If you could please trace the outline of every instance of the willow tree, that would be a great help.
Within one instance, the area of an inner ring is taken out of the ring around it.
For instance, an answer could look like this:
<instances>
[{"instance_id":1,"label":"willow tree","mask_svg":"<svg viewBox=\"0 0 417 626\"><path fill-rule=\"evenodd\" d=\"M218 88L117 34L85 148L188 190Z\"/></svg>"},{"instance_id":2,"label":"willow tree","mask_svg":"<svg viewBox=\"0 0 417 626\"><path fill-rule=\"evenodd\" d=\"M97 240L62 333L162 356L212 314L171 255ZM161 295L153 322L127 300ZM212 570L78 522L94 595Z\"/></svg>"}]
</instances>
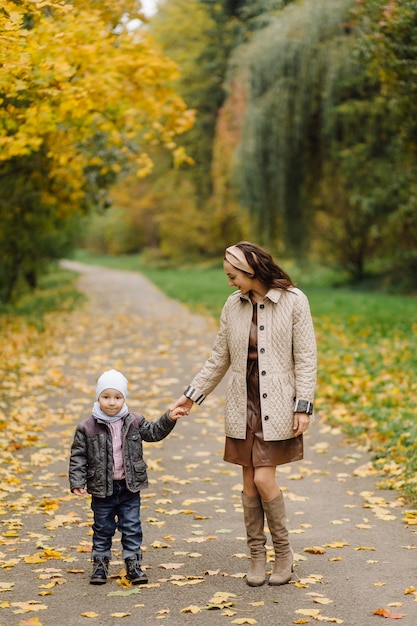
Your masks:
<instances>
[{"instance_id":1,"label":"willow tree","mask_svg":"<svg viewBox=\"0 0 417 626\"><path fill-rule=\"evenodd\" d=\"M322 147L321 137L325 132L327 112L333 103L332 83L340 67L340 51L348 60L351 47L350 29L347 25L349 12L355 0L306 0L300 3L292 3L276 14L267 27L255 33L249 43L237 48L231 63L231 77L239 76L246 86L247 104L243 120L241 141L235 155L234 169L242 203L249 208L260 240L267 244L279 241L300 253L307 248L308 236L308 191L320 176L322 159L321 151Z\"/></svg>"}]
</instances>

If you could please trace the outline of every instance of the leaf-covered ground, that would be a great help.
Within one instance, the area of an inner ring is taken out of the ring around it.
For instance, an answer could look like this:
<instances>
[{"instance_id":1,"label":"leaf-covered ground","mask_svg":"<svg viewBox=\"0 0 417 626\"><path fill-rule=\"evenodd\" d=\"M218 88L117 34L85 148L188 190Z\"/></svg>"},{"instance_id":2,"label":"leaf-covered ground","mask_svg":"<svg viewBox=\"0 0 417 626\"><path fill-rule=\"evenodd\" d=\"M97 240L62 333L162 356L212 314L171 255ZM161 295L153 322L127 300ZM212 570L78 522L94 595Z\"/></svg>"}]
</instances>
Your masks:
<instances>
[{"instance_id":1,"label":"leaf-covered ground","mask_svg":"<svg viewBox=\"0 0 417 626\"><path fill-rule=\"evenodd\" d=\"M166 300L138 275L88 267L80 282L90 297L90 304L80 312L49 315L44 334L24 326L23 322L10 321L3 346L0 448L0 625L5 626L77 626L82 624L171 625L271 624L276 625L332 623L354 626L370 626L383 619L401 619L406 626L417 624L416 553L417 512L408 508L400 492L381 490L363 439L356 445L347 445L339 431L318 418L306 438L305 461L281 468L278 478L285 494L296 567L291 584L280 587L249 588L243 579L248 564L240 497L241 485L240 468L223 463L222 387L187 418L183 418L165 441L145 446L151 485L143 494L144 563L151 584L135 589L124 580L119 535L115 538L110 582L100 587L90 586L91 515L89 497L77 498L69 493L67 479L68 453L76 423L88 415L93 401L95 380L104 368L115 367L125 372L130 382L129 406L151 419L159 416L179 394L205 358L215 331L215 325Z\"/></svg>"},{"instance_id":2,"label":"leaf-covered ground","mask_svg":"<svg viewBox=\"0 0 417 626\"><path fill-rule=\"evenodd\" d=\"M399 319L395 326L387 328L387 319L381 319L377 312L373 318L366 319L362 316L355 316L341 323L341 319L317 318L316 325L320 355L319 381L316 405L332 424L339 425L352 436L353 440L370 449L383 486L403 490L413 501L417 503L417 406L414 399L417 395L417 311L413 321L406 317Z\"/></svg>"}]
</instances>

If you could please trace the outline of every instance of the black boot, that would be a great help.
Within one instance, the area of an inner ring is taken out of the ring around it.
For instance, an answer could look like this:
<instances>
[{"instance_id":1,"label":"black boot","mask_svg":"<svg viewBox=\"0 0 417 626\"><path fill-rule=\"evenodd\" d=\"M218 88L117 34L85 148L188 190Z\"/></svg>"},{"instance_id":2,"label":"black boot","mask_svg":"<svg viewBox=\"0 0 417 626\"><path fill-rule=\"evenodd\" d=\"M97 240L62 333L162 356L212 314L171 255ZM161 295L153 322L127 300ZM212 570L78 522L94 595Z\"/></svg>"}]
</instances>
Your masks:
<instances>
[{"instance_id":1,"label":"black boot","mask_svg":"<svg viewBox=\"0 0 417 626\"><path fill-rule=\"evenodd\" d=\"M90 579L90 584L105 584L108 576L109 568L109 558L105 557L97 557L97 556L93 558L94 566L92 575Z\"/></svg>"},{"instance_id":2,"label":"black boot","mask_svg":"<svg viewBox=\"0 0 417 626\"><path fill-rule=\"evenodd\" d=\"M142 570L140 566L140 558L136 555L125 559L126 567L126 576L131 583L135 585L142 584L147 584L148 580L146 574Z\"/></svg>"}]
</instances>

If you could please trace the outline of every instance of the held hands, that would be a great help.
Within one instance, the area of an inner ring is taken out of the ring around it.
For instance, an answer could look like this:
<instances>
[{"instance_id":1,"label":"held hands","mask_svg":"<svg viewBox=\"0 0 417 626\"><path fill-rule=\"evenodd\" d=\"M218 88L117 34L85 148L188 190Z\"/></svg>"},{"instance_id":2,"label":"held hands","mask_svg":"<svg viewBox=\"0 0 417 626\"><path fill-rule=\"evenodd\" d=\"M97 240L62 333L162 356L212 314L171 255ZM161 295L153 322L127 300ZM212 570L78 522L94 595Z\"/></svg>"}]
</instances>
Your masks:
<instances>
[{"instance_id":1,"label":"held hands","mask_svg":"<svg viewBox=\"0 0 417 626\"><path fill-rule=\"evenodd\" d=\"M184 415L188 415L190 410L182 406L175 406L169 410L169 418L174 421L178 420L180 418Z\"/></svg>"},{"instance_id":2,"label":"held hands","mask_svg":"<svg viewBox=\"0 0 417 626\"><path fill-rule=\"evenodd\" d=\"M308 429L310 422L310 416L305 413L300 413L296 412L294 415L294 421L293 428L296 437L304 433Z\"/></svg>"},{"instance_id":3,"label":"held hands","mask_svg":"<svg viewBox=\"0 0 417 626\"><path fill-rule=\"evenodd\" d=\"M193 400L190 399L184 395L182 395L175 403L173 406L173 409L181 407L185 410L184 414L188 415L194 403Z\"/></svg>"}]
</instances>

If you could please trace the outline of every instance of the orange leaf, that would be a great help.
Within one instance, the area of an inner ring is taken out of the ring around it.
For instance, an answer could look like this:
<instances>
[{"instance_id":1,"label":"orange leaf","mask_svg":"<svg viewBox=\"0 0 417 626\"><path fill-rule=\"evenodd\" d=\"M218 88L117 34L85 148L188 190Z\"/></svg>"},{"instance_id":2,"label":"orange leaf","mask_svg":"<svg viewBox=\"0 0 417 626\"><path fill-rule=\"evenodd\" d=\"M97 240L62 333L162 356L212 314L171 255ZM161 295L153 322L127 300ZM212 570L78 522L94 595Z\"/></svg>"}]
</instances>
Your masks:
<instances>
[{"instance_id":1,"label":"orange leaf","mask_svg":"<svg viewBox=\"0 0 417 626\"><path fill-rule=\"evenodd\" d=\"M406 614L399 614L391 613L388 609L382 608L378 608L375 612L374 610L374 615L379 615L384 617L385 618L400 619L406 616Z\"/></svg>"}]
</instances>

